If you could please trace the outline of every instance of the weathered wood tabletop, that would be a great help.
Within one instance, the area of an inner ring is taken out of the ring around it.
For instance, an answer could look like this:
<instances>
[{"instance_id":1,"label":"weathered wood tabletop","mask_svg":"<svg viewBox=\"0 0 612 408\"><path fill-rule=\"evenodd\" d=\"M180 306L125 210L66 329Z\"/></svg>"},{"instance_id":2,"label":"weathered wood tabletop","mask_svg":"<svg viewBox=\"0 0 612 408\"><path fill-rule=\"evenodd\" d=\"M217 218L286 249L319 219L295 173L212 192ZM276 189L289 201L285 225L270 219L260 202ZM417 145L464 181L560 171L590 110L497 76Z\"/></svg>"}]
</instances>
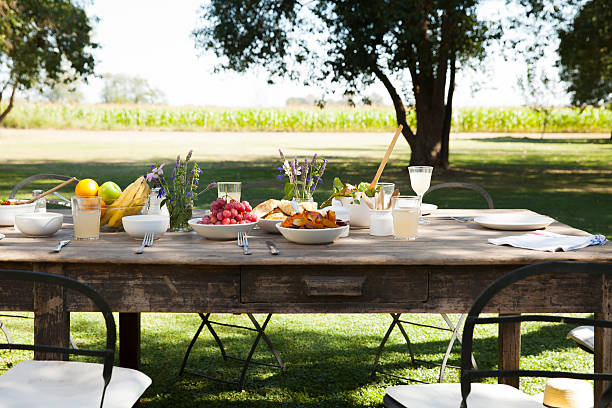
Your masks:
<instances>
[{"instance_id":1,"label":"weathered wood tabletop","mask_svg":"<svg viewBox=\"0 0 612 408\"><path fill-rule=\"evenodd\" d=\"M489 230L474 223L435 219L446 215L470 217L495 213L534 213L527 210L437 210L429 217L431 224L420 226L419 237L414 241L400 241L387 237L373 237L365 230L351 230L350 236L327 245L299 245L288 242L283 237L256 230L249 236L249 247L253 254L245 257L235 241L223 242L206 240L193 233L166 233L141 255L134 254L140 242L122 233L102 233L98 241L73 241L59 253L50 252L59 240L72 238L71 218L66 216L63 228L51 238L27 238L10 228L0 228L6 237L0 241L0 267L47 271L73 277L91 285L106 298L114 311L121 312L120 323L122 365L137 366L139 349L139 312L145 312L360 313L383 312L466 312L477 295L493 280L516 267L546 260L570 260L612 262L612 245L586 247L577 251L550 253L489 244L486 239L520 234L524 232ZM612 319L609 302L612 295L604 293L602 281L579 277L570 282L551 279L532 279L521 287L521 297L501 296L487 310L494 312L594 312ZM34 310L41 323L35 329L35 339L66 343L66 329L59 334L49 328L68 324L68 312L92 310L90 304L66 293L62 308L55 308L53 313L40 309L45 302L35 302L32 286L0 287L0 310ZM568 235L589 235L582 231L555 221L546 230ZM506 331L513 341L503 345L514 351L502 355L518 362L516 327L514 333ZM612 351L598 354L598 364L612 369ZM280 256L271 256L265 244L266 239L274 241L280 252ZM506 368L512 367L513 362L507 362Z\"/></svg>"}]
</instances>

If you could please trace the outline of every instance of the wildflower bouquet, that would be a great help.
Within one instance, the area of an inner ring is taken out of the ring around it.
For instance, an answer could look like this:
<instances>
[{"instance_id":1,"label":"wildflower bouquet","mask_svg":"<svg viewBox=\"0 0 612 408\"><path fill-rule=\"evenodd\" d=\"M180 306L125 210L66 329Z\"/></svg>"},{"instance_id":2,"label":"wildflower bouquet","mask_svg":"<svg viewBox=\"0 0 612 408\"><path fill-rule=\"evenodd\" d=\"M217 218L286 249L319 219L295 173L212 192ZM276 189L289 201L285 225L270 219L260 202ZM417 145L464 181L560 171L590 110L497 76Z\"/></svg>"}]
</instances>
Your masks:
<instances>
[{"instance_id":1,"label":"wildflower bouquet","mask_svg":"<svg viewBox=\"0 0 612 408\"><path fill-rule=\"evenodd\" d=\"M164 177L164 169L165 163L153 165L151 165L151 172L147 174L146 178L148 182L152 183L154 187L159 187L158 197L163 198L161 205L166 205L170 215L170 231L189 231L191 229L188 223L192 216L193 202L199 195L209 190L217 184L213 182L209 184L205 188L198 191L199 187L199 181L202 171L196 162L189 170L189 163L192 156L193 150L190 150L183 162L179 154L178 156L170 178Z\"/></svg>"},{"instance_id":2,"label":"wildflower bouquet","mask_svg":"<svg viewBox=\"0 0 612 408\"><path fill-rule=\"evenodd\" d=\"M282 180L285 176L289 179L285 186L284 190L285 194L284 199L302 201L312 201L312 196L318 185L321 181L327 165L327 160L323 158L318 158L316 153L310 162L305 157L303 162L299 162L296 156L293 161L288 161L281 150L279 149L280 156L283 163L282 166L277 168L280 172L276 179Z\"/></svg>"}]
</instances>

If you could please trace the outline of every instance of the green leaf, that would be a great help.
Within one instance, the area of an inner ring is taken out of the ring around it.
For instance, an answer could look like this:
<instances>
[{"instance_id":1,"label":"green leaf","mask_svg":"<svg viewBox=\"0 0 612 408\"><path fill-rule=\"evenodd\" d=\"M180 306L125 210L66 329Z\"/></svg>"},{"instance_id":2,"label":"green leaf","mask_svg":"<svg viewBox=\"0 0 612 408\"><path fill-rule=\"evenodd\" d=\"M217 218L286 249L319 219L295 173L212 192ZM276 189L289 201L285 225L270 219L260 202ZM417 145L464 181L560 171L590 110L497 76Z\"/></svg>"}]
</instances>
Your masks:
<instances>
[{"instance_id":1,"label":"green leaf","mask_svg":"<svg viewBox=\"0 0 612 408\"><path fill-rule=\"evenodd\" d=\"M341 180L337 177L335 177L333 181L334 194L335 193L343 192L345 189L345 187Z\"/></svg>"},{"instance_id":2,"label":"green leaf","mask_svg":"<svg viewBox=\"0 0 612 408\"><path fill-rule=\"evenodd\" d=\"M290 200L293 198L294 192L294 188L295 188L294 184L290 183L286 183L284 188L284 192L285 194L284 199L289 200Z\"/></svg>"}]
</instances>

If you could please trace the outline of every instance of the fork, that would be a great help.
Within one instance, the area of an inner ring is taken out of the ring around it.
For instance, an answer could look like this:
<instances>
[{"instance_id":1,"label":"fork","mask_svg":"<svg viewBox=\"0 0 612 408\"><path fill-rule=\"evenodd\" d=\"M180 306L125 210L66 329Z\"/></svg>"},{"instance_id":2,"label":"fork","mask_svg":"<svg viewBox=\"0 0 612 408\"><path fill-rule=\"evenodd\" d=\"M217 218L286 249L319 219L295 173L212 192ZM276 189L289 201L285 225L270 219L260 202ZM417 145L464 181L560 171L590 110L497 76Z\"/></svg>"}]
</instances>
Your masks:
<instances>
[{"instance_id":1,"label":"fork","mask_svg":"<svg viewBox=\"0 0 612 408\"><path fill-rule=\"evenodd\" d=\"M145 247L151 247L153 243L154 235L154 233L146 233L144 236L141 246L135 253L138 254L142 254L144 250Z\"/></svg>"},{"instance_id":2,"label":"fork","mask_svg":"<svg viewBox=\"0 0 612 408\"><path fill-rule=\"evenodd\" d=\"M237 241L237 245L243 248L243 251L244 255L251 255L251 253L248 248L248 241L247 237L246 232L238 232Z\"/></svg>"}]
</instances>

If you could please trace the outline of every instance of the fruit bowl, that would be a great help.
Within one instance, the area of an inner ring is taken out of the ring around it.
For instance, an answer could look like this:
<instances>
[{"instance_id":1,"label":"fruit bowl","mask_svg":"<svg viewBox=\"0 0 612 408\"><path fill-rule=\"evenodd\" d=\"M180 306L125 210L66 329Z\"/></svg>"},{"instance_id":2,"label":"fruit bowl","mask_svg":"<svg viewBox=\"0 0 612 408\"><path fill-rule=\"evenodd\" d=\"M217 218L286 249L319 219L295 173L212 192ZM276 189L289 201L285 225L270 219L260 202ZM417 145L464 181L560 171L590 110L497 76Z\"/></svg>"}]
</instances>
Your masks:
<instances>
[{"instance_id":1,"label":"fruit bowl","mask_svg":"<svg viewBox=\"0 0 612 408\"><path fill-rule=\"evenodd\" d=\"M189 224L198 235L211 240L236 240L238 232L244 232L248 235L257 223L258 222L251 222L243 224L218 225L210 224L199 224L200 218L196 218L188 221Z\"/></svg>"},{"instance_id":2,"label":"fruit bowl","mask_svg":"<svg viewBox=\"0 0 612 408\"><path fill-rule=\"evenodd\" d=\"M17 214L34 213L36 203L31 203L29 204L20 204L0 205L0 226L13 226L15 222L15 217ZM8 200L9 202L13 203L17 203L28 200Z\"/></svg>"},{"instance_id":3,"label":"fruit bowl","mask_svg":"<svg viewBox=\"0 0 612 408\"><path fill-rule=\"evenodd\" d=\"M124 231L124 229L122 221L124 217L140 214L145 206L144 204L134 204L123 207L115 207L103 206L101 213L100 226L100 230L103 232L117 232Z\"/></svg>"}]
</instances>

